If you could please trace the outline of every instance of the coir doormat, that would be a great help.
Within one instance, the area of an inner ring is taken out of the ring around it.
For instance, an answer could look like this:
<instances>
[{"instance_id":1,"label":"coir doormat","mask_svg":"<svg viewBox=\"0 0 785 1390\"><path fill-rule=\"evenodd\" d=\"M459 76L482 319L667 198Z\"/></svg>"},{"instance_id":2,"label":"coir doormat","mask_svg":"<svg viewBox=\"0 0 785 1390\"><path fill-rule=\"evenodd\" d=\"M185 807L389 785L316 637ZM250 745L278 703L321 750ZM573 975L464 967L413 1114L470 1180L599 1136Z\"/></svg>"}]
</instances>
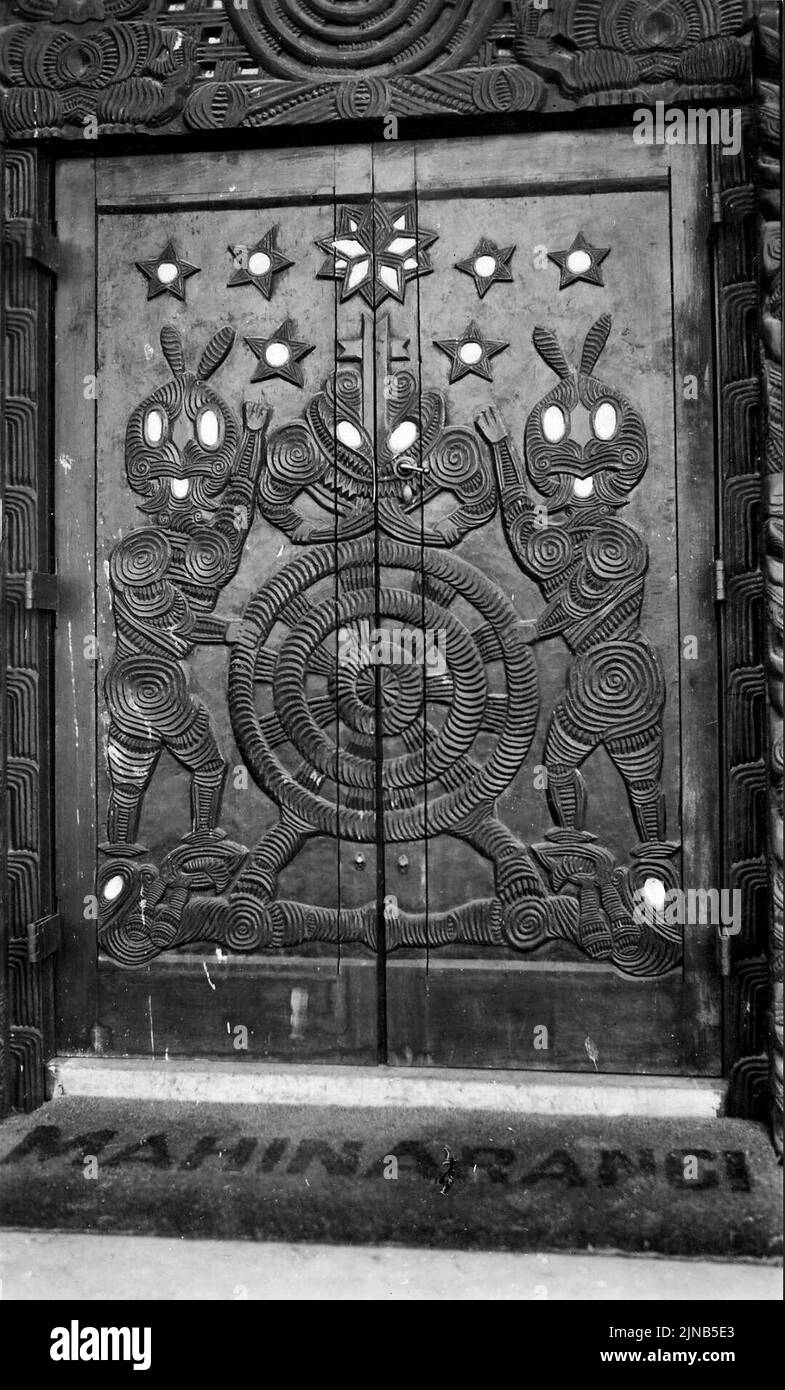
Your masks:
<instances>
[{"instance_id":1,"label":"coir doormat","mask_svg":"<svg viewBox=\"0 0 785 1390\"><path fill-rule=\"evenodd\" d=\"M479 1113L438 1114L408 1110L355 1110L87 1100L66 1098L0 1124L0 1221L5 1227L209 1238L419 1245L431 1247L502 1250L610 1249L687 1256L774 1258L780 1251L780 1172L763 1127L738 1120L714 1121L516 1117Z\"/></svg>"}]
</instances>

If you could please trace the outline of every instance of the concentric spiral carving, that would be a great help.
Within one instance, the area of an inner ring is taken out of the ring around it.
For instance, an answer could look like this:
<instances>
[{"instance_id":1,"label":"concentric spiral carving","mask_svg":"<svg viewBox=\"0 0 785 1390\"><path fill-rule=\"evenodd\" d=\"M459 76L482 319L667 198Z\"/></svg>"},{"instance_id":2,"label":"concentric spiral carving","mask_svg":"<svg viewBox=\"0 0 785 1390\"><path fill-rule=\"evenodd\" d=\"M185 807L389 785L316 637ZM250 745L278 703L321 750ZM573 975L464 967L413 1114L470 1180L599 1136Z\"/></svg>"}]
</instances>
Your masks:
<instances>
[{"instance_id":1,"label":"concentric spiral carving","mask_svg":"<svg viewBox=\"0 0 785 1390\"><path fill-rule=\"evenodd\" d=\"M315 69L332 74L361 73L364 80L362 97L355 98L371 104L377 89L367 82L368 76L415 72L435 64L440 68L461 67L471 56L502 10L501 0L357 0L350 6L343 0L250 0L247 6L226 5L226 15L266 71L276 77L295 78L311 75Z\"/></svg>"},{"instance_id":2,"label":"concentric spiral carving","mask_svg":"<svg viewBox=\"0 0 785 1390\"><path fill-rule=\"evenodd\" d=\"M364 569L373 560L374 544L370 537L356 543L310 549L260 590L246 609L230 667L230 706L237 743L256 780L280 805L319 832L362 841L372 840L377 832L373 807L376 773L373 734L374 718L367 662L355 659L335 668L334 682L339 712L355 736L356 753L341 750L319 724L305 687L311 661L323 666L329 642L341 630L374 618L375 593L364 584ZM415 747L388 757L384 762L385 834L394 841L441 833L458 825L475 806L498 795L509 784L527 754L537 719L537 682L534 664L511 606L476 569L453 556L381 540L381 565L418 575L422 569L463 597L498 637L507 688L504 725L495 737L492 753L482 765L470 758L476 738L484 730L487 695L484 662L472 633L446 609L409 589L383 587L383 622L444 632L448 683L439 685L440 699L448 689L446 716L424 746L428 678L421 669L403 665L389 668L395 694L380 716L384 737L411 732ZM276 750L285 741L317 779L365 793L366 810L352 810L295 779ZM290 626L272 662L265 662L276 719L272 725L257 713L258 662L276 622ZM335 602L331 597L304 609L302 599L324 579L357 568L360 581ZM463 764L466 774L447 790L444 780ZM400 793L415 792L415 805L396 808ZM427 809L422 800L424 786L428 787Z\"/></svg>"}]
</instances>

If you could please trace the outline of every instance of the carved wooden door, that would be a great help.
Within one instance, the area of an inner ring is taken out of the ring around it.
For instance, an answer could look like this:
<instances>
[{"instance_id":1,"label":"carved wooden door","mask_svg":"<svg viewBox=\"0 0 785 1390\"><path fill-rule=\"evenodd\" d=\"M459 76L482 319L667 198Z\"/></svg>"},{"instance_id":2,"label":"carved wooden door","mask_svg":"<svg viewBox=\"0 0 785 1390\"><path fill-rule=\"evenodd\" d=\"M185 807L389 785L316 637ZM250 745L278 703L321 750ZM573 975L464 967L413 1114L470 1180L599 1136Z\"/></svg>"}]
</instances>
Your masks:
<instances>
[{"instance_id":1,"label":"carved wooden door","mask_svg":"<svg viewBox=\"0 0 785 1390\"><path fill-rule=\"evenodd\" d=\"M716 1068L715 944L707 927L686 937L661 908L670 887L716 883L708 804L715 793L704 730L713 713L710 573L713 468L705 302L691 275L702 253L704 189L690 151L676 171L661 150L640 150L624 132L576 140L551 136L157 158L141 176L135 159L71 162L60 169L58 216L67 261L59 298L60 569L67 582L60 624L60 885L67 946L59 993L63 1048L93 1045L116 1052L619 1071L710 1071Z\"/></svg>"}]
</instances>

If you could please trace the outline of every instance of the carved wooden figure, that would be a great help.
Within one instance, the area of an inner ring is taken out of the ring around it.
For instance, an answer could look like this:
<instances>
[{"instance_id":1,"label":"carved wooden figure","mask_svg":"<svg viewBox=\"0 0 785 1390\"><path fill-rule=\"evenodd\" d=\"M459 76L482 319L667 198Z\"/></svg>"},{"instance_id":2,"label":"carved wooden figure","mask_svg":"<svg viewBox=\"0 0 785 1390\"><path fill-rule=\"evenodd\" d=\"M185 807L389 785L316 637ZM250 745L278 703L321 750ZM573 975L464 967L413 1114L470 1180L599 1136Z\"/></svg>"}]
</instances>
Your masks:
<instances>
[{"instance_id":1,"label":"carved wooden figure","mask_svg":"<svg viewBox=\"0 0 785 1390\"><path fill-rule=\"evenodd\" d=\"M581 831L585 824L586 792L579 768L596 746L603 744L624 781L641 842L662 842L665 832L665 806L660 784L665 683L659 655L638 628L649 556L645 541L617 515L647 468L648 450L645 426L637 410L618 390L600 381L593 372L611 329L611 318L604 313L587 333L578 372L571 368L555 336L544 328L535 328L533 344L560 380L529 414L524 432L528 479L548 501L547 507L532 501L499 413L492 409L478 417L478 426L491 445L497 472L505 532L519 566L539 583L547 605L534 624L534 642L561 634L574 655L566 690L551 713L544 751L549 804L558 826ZM583 443L573 436L573 420L581 409L588 414L588 437Z\"/></svg>"},{"instance_id":2,"label":"carved wooden figure","mask_svg":"<svg viewBox=\"0 0 785 1390\"><path fill-rule=\"evenodd\" d=\"M245 403L242 430L226 401L207 383L233 347L235 333L228 326L216 332L204 349L195 372L187 370L182 339L175 328L163 326L160 341L173 379L154 390L132 413L126 433L126 473L152 525L133 531L114 548L109 563L117 644L104 687L110 716L108 754L111 785L107 826L110 851L130 846L136 841L142 799L164 747L189 771L192 781L192 832L213 831L217 824L226 769L205 705L189 691L185 661L198 643L227 642L227 622L213 613L221 590L236 573L254 513L256 483L262 463L267 412L261 405Z\"/></svg>"}]
</instances>

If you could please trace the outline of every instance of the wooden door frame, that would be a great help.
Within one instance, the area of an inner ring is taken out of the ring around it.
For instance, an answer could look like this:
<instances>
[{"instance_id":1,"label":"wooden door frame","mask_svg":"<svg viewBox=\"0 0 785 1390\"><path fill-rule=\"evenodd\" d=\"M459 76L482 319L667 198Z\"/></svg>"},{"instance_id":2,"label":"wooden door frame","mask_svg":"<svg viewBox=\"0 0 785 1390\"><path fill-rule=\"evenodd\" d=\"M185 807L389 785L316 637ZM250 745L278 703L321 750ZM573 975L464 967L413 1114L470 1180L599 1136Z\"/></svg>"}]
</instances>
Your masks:
<instances>
[{"instance_id":1,"label":"wooden door frame","mask_svg":"<svg viewBox=\"0 0 785 1390\"><path fill-rule=\"evenodd\" d=\"M141 154L174 141L174 148L281 140L277 126L290 126L290 141L385 137L394 132L388 117L411 124L411 133L476 133L493 121L514 130L629 119L640 103L743 107L745 138L739 154L715 158L715 317L720 510L719 559L725 565L721 647L724 885L742 890L744 931L726 943L728 976L725 1040L733 1113L773 1113L775 1130L782 1130L782 858L781 761L776 732L782 713L782 534L776 506L781 490L781 349L777 302L780 227L778 5L758 0L736 30L714 3L702 45L685 29L662 54L662 81L656 85L631 77L646 55L603 48L587 22L597 10L590 0L556 0L548 7L477 0L444 52L427 52L419 70L403 34L371 75L320 70L313 52L311 82L264 66L271 51L253 15L229 32L228 18L189 0L175 27L151 0L148 20L65 21L75 46L96 30L120 28L133 54L134 80L108 69L81 86L64 59L54 88L35 88L33 56L42 59L58 36L46 21L0 26L0 38L24 30L0 71L1 144L6 217L2 250L4 346L0 405L7 428L2 487L10 527L4 528L3 563L9 603L3 610L3 650L6 656L0 791L4 817L10 793L14 812L0 824L12 892L4 924L0 973L0 1078L3 1104L31 1109L43 1097L43 1065L50 1048L51 954L57 940L47 838L51 739L29 740L31 728L45 735L50 722L52 582L47 493L51 480L49 296L57 258L52 232L50 162L95 138L90 154L125 143ZM598 70L613 73L613 91L594 91Z\"/></svg>"}]
</instances>

